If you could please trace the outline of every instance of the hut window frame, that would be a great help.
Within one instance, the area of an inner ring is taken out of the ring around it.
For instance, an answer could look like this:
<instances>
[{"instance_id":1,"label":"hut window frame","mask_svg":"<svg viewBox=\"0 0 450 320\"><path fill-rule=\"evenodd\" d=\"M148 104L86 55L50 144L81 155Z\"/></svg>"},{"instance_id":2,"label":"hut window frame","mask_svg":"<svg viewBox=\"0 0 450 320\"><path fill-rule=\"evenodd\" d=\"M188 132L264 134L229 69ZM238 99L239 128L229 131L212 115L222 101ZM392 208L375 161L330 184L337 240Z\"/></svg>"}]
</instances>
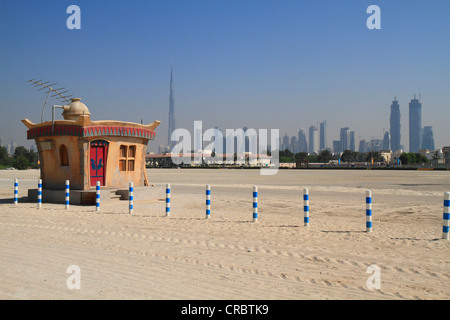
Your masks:
<instances>
[{"instance_id":1,"label":"hut window frame","mask_svg":"<svg viewBox=\"0 0 450 320\"><path fill-rule=\"evenodd\" d=\"M136 146L137 145L120 145L119 154L119 171L123 172L128 171L134 171L135 169Z\"/></svg>"},{"instance_id":2,"label":"hut window frame","mask_svg":"<svg viewBox=\"0 0 450 320\"><path fill-rule=\"evenodd\" d=\"M63 167L69 166L69 158L68 151L67 147L63 144L62 144L59 149L60 155L60 166L65 166Z\"/></svg>"}]
</instances>

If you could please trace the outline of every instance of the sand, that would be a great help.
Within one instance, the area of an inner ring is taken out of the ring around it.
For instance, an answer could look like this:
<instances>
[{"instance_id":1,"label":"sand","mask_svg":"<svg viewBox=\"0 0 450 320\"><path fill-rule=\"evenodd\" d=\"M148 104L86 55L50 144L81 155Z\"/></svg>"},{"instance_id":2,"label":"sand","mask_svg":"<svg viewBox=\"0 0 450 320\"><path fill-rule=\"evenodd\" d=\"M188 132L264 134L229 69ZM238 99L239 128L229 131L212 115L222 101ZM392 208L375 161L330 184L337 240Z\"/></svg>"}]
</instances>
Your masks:
<instances>
[{"instance_id":1,"label":"sand","mask_svg":"<svg viewBox=\"0 0 450 320\"><path fill-rule=\"evenodd\" d=\"M450 171L306 170L280 170L276 176L261 176L259 170L149 169L149 181L162 190L167 182L172 184L171 217L165 217L165 200L135 201L133 214L128 214L128 202L119 200L102 203L98 213L93 206L72 206L66 211L64 205L44 203L39 210L37 204L26 202L27 188L36 188L39 171L0 171L0 299L184 299L229 300L266 299L270 300L335 299L450 299L450 241L442 239L443 193L450 190ZM365 189L373 190L373 232L367 233L365 227ZM302 191L305 186L310 190L310 227L304 227ZM259 186L259 210L257 223L252 222L252 185ZM81 275L79 289L70 289L66 281L76 275L66 271L71 266L78 266ZM205 219L205 184L211 184L211 219ZM20 178L19 205L13 205L13 180ZM374 275L379 275L379 288L373 286ZM372 274L372 266L377 266L379 273Z\"/></svg>"}]
</instances>

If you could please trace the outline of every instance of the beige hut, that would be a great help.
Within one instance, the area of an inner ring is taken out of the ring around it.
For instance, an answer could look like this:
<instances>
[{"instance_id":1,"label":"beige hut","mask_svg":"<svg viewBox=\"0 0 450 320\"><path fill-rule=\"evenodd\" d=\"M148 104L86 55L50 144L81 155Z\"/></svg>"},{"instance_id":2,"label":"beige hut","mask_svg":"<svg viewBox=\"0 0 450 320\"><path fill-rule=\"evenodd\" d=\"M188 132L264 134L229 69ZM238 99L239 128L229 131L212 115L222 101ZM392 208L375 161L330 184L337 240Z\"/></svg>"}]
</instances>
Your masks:
<instances>
[{"instance_id":1,"label":"beige hut","mask_svg":"<svg viewBox=\"0 0 450 320\"><path fill-rule=\"evenodd\" d=\"M136 187L150 186L145 168L145 156L149 140L154 140L156 127L161 123L157 120L148 125L119 121L91 121L89 109L77 98L73 98L69 104L61 107L64 120L48 121L36 124L27 119L21 121L28 127L27 139L34 139L39 153L41 176L44 190L64 190L65 179L70 181L71 190L90 192L94 191L97 181L105 189L119 189L127 188L129 182L133 182ZM84 198L93 199L91 195ZM81 203L86 202L80 199Z\"/></svg>"}]
</instances>

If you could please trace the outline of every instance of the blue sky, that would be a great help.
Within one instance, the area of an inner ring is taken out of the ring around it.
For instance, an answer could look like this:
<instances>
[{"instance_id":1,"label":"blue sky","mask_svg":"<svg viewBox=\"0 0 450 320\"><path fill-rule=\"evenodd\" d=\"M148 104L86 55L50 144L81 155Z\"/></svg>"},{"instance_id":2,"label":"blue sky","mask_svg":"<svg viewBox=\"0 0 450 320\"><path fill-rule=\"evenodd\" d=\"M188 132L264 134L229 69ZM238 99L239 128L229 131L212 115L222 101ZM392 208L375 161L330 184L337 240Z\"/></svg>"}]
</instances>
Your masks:
<instances>
[{"instance_id":1,"label":"blue sky","mask_svg":"<svg viewBox=\"0 0 450 320\"><path fill-rule=\"evenodd\" d=\"M383 129L388 130L390 105L395 95L399 101L402 117L402 142L408 150L408 104L415 94L421 95L423 125L433 125L436 147L450 144L450 2L446 0L348 1L321 0L313 1L238 0L90 1L70 0L17 1L1 0L0 5L0 93L1 99L0 136L8 142L13 138L20 144L31 145L26 139L26 128L19 120L26 118L38 123L46 94L30 86L26 81L34 77L59 83L87 105L93 120L119 120L150 123L154 120L162 121L151 150L167 141L170 68L173 64L177 126L192 130L194 120L202 120L204 129L216 126L233 129L245 126L252 128L280 129L280 134L296 135L299 129L328 120L328 147L339 135L339 128L346 126L355 131L357 138L382 138ZM81 8L81 30L70 30L66 27L67 7L73 3ZM381 8L381 30L370 30L366 27L367 7L373 3ZM49 101L45 114L46 121L51 118L51 105L58 101Z\"/></svg>"}]
</instances>

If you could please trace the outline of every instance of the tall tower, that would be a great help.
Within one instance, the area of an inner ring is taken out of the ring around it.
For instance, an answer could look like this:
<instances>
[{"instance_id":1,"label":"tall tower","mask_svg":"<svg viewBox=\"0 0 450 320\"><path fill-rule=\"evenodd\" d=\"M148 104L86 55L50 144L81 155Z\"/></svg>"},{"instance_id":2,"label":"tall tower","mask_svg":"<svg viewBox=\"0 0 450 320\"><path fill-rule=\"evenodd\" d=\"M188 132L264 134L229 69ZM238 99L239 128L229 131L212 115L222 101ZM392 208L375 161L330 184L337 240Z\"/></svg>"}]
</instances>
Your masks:
<instances>
[{"instance_id":1,"label":"tall tower","mask_svg":"<svg viewBox=\"0 0 450 320\"><path fill-rule=\"evenodd\" d=\"M409 104L409 151L412 152L418 153L421 147L422 133L422 127L421 110L422 106L418 99L417 100L415 94L414 97Z\"/></svg>"},{"instance_id":2,"label":"tall tower","mask_svg":"<svg viewBox=\"0 0 450 320\"><path fill-rule=\"evenodd\" d=\"M171 65L170 82L170 86L169 105L169 109L168 130L168 145L171 149L174 145L174 142L171 141L171 137L172 133L175 129L175 122L174 107L174 103L173 82L173 76L172 67Z\"/></svg>"},{"instance_id":3,"label":"tall tower","mask_svg":"<svg viewBox=\"0 0 450 320\"><path fill-rule=\"evenodd\" d=\"M355 133L354 131L350 131L349 134L349 140L348 144L349 148L348 149L352 151L356 151Z\"/></svg>"},{"instance_id":4,"label":"tall tower","mask_svg":"<svg viewBox=\"0 0 450 320\"><path fill-rule=\"evenodd\" d=\"M388 131L387 130L384 134L382 144L382 150L390 150L390 141L391 139Z\"/></svg>"},{"instance_id":5,"label":"tall tower","mask_svg":"<svg viewBox=\"0 0 450 320\"><path fill-rule=\"evenodd\" d=\"M325 150L327 147L327 123L325 119L324 121L320 123L320 151Z\"/></svg>"},{"instance_id":6,"label":"tall tower","mask_svg":"<svg viewBox=\"0 0 450 320\"><path fill-rule=\"evenodd\" d=\"M318 153L319 151L320 142L319 141L319 132L316 126L313 125L309 127L309 153Z\"/></svg>"},{"instance_id":7,"label":"tall tower","mask_svg":"<svg viewBox=\"0 0 450 320\"><path fill-rule=\"evenodd\" d=\"M391 149L393 152L397 151L401 149L400 143L401 141L401 130L400 117L401 117L399 104L395 97L394 96L394 100L391 105L390 122L390 139Z\"/></svg>"},{"instance_id":8,"label":"tall tower","mask_svg":"<svg viewBox=\"0 0 450 320\"><path fill-rule=\"evenodd\" d=\"M307 142L306 135L305 131L302 129L300 129L298 133L298 137L297 141L298 145L298 152L308 152L308 146Z\"/></svg>"},{"instance_id":9,"label":"tall tower","mask_svg":"<svg viewBox=\"0 0 450 320\"><path fill-rule=\"evenodd\" d=\"M433 151L435 150L435 146L434 142L433 131L432 126L424 126L423 131L422 145L422 149L427 149Z\"/></svg>"},{"instance_id":10,"label":"tall tower","mask_svg":"<svg viewBox=\"0 0 450 320\"><path fill-rule=\"evenodd\" d=\"M341 148L341 152L342 152L349 149L349 134L349 128L347 127L345 127L340 129L340 134Z\"/></svg>"}]
</instances>

